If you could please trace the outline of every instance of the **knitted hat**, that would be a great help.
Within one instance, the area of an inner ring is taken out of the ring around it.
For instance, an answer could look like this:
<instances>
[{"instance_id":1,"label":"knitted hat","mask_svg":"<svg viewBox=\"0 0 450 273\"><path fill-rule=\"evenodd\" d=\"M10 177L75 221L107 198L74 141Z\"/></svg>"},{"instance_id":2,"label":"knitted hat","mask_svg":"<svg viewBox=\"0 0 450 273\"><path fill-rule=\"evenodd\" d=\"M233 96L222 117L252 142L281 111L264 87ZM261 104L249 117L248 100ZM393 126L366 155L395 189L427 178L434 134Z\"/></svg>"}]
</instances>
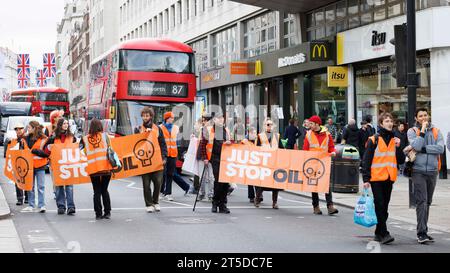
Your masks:
<instances>
[{"instance_id":1,"label":"knitted hat","mask_svg":"<svg viewBox=\"0 0 450 273\"><path fill-rule=\"evenodd\" d=\"M171 112L166 112L164 115L164 121L165 121L170 118L174 118L174 114Z\"/></svg>"},{"instance_id":2,"label":"knitted hat","mask_svg":"<svg viewBox=\"0 0 450 273\"><path fill-rule=\"evenodd\" d=\"M322 125L322 121L320 117L318 116L311 116L313 117L309 118L309 121L315 123L319 125Z\"/></svg>"}]
</instances>

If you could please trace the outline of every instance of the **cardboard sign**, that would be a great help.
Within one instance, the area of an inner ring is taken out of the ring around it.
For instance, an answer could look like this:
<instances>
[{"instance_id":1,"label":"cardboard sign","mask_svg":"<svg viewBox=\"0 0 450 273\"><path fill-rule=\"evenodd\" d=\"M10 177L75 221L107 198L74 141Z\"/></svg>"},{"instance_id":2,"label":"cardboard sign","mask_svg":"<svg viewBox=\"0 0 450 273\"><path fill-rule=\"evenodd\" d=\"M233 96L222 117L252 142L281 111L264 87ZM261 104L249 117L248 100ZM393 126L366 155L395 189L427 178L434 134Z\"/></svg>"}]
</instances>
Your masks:
<instances>
[{"instance_id":1,"label":"cardboard sign","mask_svg":"<svg viewBox=\"0 0 450 273\"><path fill-rule=\"evenodd\" d=\"M23 150L9 150L8 148L6 159L5 168L4 172L6 177L15 182L18 188L25 191L31 191L33 187L34 170L33 161L33 155L29 149Z\"/></svg>"},{"instance_id":2,"label":"cardboard sign","mask_svg":"<svg viewBox=\"0 0 450 273\"><path fill-rule=\"evenodd\" d=\"M153 172L158 171L163 169L161 149L152 143L157 143L158 139L154 139L151 133L144 133L111 139L111 145L122 163L122 168L113 171L113 180L121 179ZM53 145L50 160L53 173L53 180L56 186L71 185L91 182L90 178L86 171L87 159L83 152L79 150L79 144L61 144Z\"/></svg>"},{"instance_id":3,"label":"cardboard sign","mask_svg":"<svg viewBox=\"0 0 450 273\"><path fill-rule=\"evenodd\" d=\"M319 152L314 152L282 149L272 150L265 148L247 145L224 145L222 150L219 181L225 183L232 183L257 186L278 189L307 192L328 193L330 188L330 181L331 157L327 154Z\"/></svg>"}]
</instances>

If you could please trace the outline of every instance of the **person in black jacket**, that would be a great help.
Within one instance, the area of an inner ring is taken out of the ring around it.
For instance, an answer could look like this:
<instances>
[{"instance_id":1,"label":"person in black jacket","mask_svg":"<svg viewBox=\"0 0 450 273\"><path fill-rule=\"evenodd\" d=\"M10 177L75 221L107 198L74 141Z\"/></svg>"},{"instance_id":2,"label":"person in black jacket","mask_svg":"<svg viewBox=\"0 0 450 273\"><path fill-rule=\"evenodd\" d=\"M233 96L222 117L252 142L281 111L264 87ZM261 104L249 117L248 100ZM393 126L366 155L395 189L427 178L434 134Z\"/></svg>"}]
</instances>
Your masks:
<instances>
[{"instance_id":1,"label":"person in black jacket","mask_svg":"<svg viewBox=\"0 0 450 273\"><path fill-rule=\"evenodd\" d=\"M359 141L359 129L356 124L356 122L354 119L350 119L348 125L344 130L343 137L343 144L346 144L351 145L357 148L359 148L360 144Z\"/></svg>"},{"instance_id":2,"label":"person in black jacket","mask_svg":"<svg viewBox=\"0 0 450 273\"><path fill-rule=\"evenodd\" d=\"M220 165L221 154L223 145L231 145L231 134L224 124L224 117L222 113L216 113L213 118L214 122L214 126L209 131L207 126L203 127L201 140L199 146L199 158L204 161L206 167L208 165L210 160L213 170L214 180L214 193L212 205L212 212L215 213L223 213L227 214L231 212L227 207L227 195L230 185L227 183L219 183ZM207 145L212 145L211 157L208 159ZM210 134L214 133L214 138L211 137L213 143L209 143Z\"/></svg>"},{"instance_id":3,"label":"person in black jacket","mask_svg":"<svg viewBox=\"0 0 450 273\"><path fill-rule=\"evenodd\" d=\"M400 145L399 149L396 150L397 155L398 163L397 161L399 172L400 170L400 174L403 174L403 171L406 157L403 151L409 144L407 134L406 126L405 122L401 121L398 126L398 127L394 132L395 137L399 138L400 140Z\"/></svg>"},{"instance_id":4,"label":"person in black jacket","mask_svg":"<svg viewBox=\"0 0 450 273\"><path fill-rule=\"evenodd\" d=\"M359 146L360 158L362 159L364 155L366 149L366 145L371 133L368 129L367 121L362 121L361 123L361 127L359 131Z\"/></svg>"},{"instance_id":5,"label":"person in black jacket","mask_svg":"<svg viewBox=\"0 0 450 273\"><path fill-rule=\"evenodd\" d=\"M19 150L23 150L24 149L25 141L25 128L23 124L21 123L16 123L14 128L17 137L16 139L12 139L10 143L9 142L8 147L3 147L8 150L12 148L15 148L16 145L19 145ZM28 204L28 192L22 190L15 184L16 193L17 201L16 205L21 207L24 203L24 198L25 200L25 204Z\"/></svg>"},{"instance_id":6,"label":"person in black jacket","mask_svg":"<svg viewBox=\"0 0 450 273\"><path fill-rule=\"evenodd\" d=\"M294 147L298 138L301 136L301 132L297 126L294 124L296 123L295 119L290 119L289 124L290 124L286 129L284 135L284 139L288 139L286 149L294 149Z\"/></svg>"}]
</instances>

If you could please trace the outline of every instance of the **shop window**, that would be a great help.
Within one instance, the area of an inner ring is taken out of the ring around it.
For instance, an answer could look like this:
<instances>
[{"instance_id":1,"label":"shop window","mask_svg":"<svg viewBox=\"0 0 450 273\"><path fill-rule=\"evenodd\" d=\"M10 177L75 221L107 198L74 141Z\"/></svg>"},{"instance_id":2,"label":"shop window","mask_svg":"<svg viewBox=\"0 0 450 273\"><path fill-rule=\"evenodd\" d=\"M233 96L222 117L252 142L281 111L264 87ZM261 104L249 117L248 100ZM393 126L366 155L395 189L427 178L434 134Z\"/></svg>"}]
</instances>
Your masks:
<instances>
[{"instance_id":1,"label":"shop window","mask_svg":"<svg viewBox=\"0 0 450 273\"><path fill-rule=\"evenodd\" d=\"M346 2L345 1L341 1L336 4L336 17L339 21L339 19L343 19L347 14Z\"/></svg>"},{"instance_id":2,"label":"shop window","mask_svg":"<svg viewBox=\"0 0 450 273\"><path fill-rule=\"evenodd\" d=\"M277 49L277 42L276 44L277 36L277 27L276 12L273 11L248 20L244 24L244 57L247 58L257 56L261 54L273 51Z\"/></svg>"},{"instance_id":3,"label":"shop window","mask_svg":"<svg viewBox=\"0 0 450 273\"><path fill-rule=\"evenodd\" d=\"M348 14L350 15L354 15L358 13L359 11L359 0L348 0Z\"/></svg>"},{"instance_id":4,"label":"shop window","mask_svg":"<svg viewBox=\"0 0 450 273\"><path fill-rule=\"evenodd\" d=\"M379 9L374 12L374 21L378 21L386 19L386 9L382 8L384 9Z\"/></svg>"},{"instance_id":5,"label":"shop window","mask_svg":"<svg viewBox=\"0 0 450 273\"><path fill-rule=\"evenodd\" d=\"M363 14L361 16L361 25L365 25L369 24L373 22L373 13L371 12Z\"/></svg>"},{"instance_id":6,"label":"shop window","mask_svg":"<svg viewBox=\"0 0 450 273\"><path fill-rule=\"evenodd\" d=\"M360 17L357 16L349 18L348 25L350 29L353 28L355 28L359 26L360 24L359 18Z\"/></svg>"}]
</instances>

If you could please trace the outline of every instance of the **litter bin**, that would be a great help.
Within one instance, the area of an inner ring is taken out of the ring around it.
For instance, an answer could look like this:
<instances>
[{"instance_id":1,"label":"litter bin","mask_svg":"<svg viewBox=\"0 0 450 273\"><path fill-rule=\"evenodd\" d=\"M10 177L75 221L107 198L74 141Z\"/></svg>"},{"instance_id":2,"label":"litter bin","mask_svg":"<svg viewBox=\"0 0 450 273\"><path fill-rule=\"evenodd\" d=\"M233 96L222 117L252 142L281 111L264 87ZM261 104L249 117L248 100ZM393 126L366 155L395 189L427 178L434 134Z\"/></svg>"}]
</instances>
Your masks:
<instances>
[{"instance_id":1,"label":"litter bin","mask_svg":"<svg viewBox=\"0 0 450 273\"><path fill-rule=\"evenodd\" d=\"M333 192L344 193L359 193L359 182L360 174L359 170L360 164L360 157L358 149L353 146L349 145L336 145L336 157L332 159L331 172L331 185Z\"/></svg>"}]
</instances>

